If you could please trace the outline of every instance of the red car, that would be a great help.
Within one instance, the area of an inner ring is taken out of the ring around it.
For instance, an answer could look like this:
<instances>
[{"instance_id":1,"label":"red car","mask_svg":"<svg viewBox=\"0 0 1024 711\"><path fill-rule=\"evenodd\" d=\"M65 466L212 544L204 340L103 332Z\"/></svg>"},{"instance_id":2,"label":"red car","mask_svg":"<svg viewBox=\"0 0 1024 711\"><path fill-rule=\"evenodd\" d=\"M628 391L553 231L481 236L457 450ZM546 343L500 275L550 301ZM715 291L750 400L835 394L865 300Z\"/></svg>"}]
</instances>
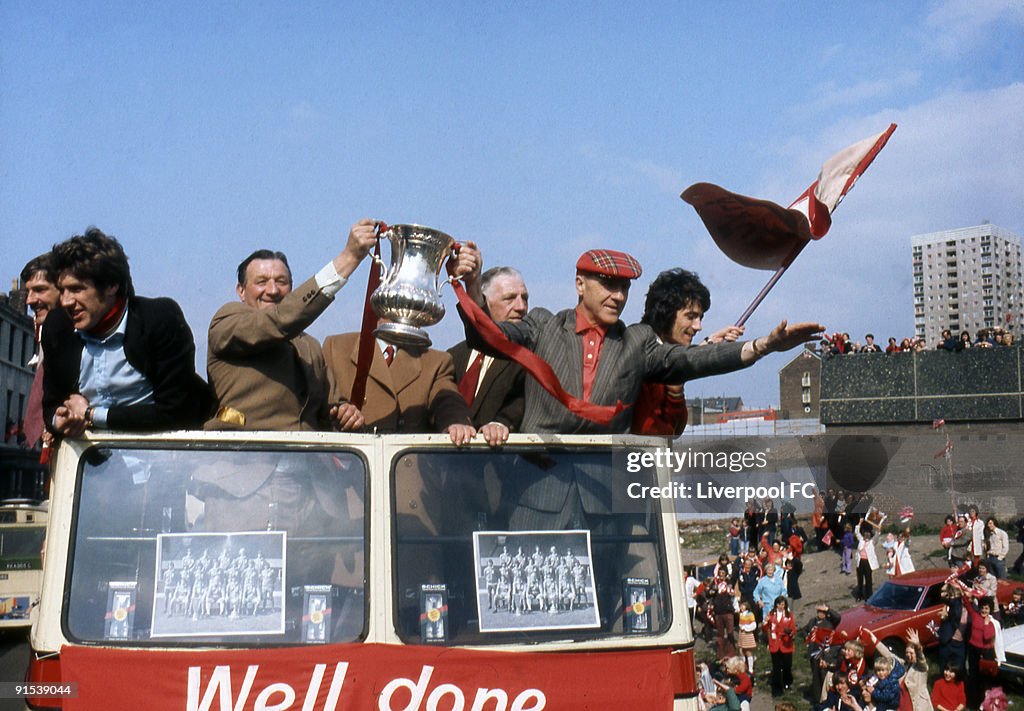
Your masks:
<instances>
[{"instance_id":1,"label":"red car","mask_svg":"<svg viewBox=\"0 0 1024 711\"><path fill-rule=\"evenodd\" d=\"M902 655L905 645L906 630L913 628L917 630L922 644L925 648L939 644L936 635L940 622L940 615L944 602L941 596L943 585L951 571L947 568L927 568L888 579L877 589L867 602L841 613L841 621L830 640L834 644L840 644L847 639L860 639L864 644L866 657L874 653L874 645L869 635L860 634L861 628L869 630L894 653ZM1000 606L1010 601L1013 590L1020 585L1004 580L998 580L997 596ZM960 579L968 583L974 578L974 570L960 573Z\"/></svg>"}]
</instances>

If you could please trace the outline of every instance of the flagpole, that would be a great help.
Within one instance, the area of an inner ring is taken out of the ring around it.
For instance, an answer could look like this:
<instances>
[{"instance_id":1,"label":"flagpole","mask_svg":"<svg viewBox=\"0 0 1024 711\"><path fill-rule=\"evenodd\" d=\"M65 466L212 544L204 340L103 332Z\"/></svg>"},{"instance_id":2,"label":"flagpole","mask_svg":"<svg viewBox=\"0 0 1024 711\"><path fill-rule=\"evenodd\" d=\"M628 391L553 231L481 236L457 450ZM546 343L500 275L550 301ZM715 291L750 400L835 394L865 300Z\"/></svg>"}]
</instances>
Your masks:
<instances>
[{"instance_id":1,"label":"flagpole","mask_svg":"<svg viewBox=\"0 0 1024 711\"><path fill-rule=\"evenodd\" d=\"M735 325L738 327L742 327L772 289L778 282L802 250L810 242L806 241L800 241L785 259L780 267L776 270L768 281L737 321Z\"/></svg>"}]
</instances>

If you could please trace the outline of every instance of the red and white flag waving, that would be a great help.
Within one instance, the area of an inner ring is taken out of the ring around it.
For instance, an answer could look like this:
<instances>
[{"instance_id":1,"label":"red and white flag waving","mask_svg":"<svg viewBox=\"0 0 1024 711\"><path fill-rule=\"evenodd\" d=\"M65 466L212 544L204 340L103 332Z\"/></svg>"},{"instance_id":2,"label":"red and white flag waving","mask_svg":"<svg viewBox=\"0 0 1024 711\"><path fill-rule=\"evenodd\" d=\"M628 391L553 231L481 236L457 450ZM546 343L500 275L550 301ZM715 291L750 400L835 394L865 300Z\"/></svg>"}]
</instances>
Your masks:
<instances>
[{"instance_id":1,"label":"red and white flag waving","mask_svg":"<svg viewBox=\"0 0 1024 711\"><path fill-rule=\"evenodd\" d=\"M884 146L896 128L896 124L891 124L886 130L852 145L835 154L825 162L818 177L790 207L802 213L809 220L811 235L816 239L826 235L831 224L831 214Z\"/></svg>"},{"instance_id":2,"label":"red and white flag waving","mask_svg":"<svg viewBox=\"0 0 1024 711\"><path fill-rule=\"evenodd\" d=\"M773 270L787 266L804 245L825 235L831 225L831 213L884 146L896 128L892 123L886 130L852 145L837 153L827 160L817 178L787 209L773 202L733 193L711 183L693 184L680 195L683 200L693 205L719 248L733 261L751 268Z\"/></svg>"}]
</instances>

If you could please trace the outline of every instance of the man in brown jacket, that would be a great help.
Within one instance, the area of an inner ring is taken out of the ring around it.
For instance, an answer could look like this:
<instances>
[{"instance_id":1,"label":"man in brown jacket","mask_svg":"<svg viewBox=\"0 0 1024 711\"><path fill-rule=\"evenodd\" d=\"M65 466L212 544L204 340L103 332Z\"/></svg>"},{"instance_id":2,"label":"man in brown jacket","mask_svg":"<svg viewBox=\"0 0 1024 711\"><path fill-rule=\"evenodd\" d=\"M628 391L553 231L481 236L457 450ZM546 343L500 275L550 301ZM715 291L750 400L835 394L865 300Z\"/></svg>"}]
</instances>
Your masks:
<instances>
[{"instance_id":1,"label":"man in brown jacket","mask_svg":"<svg viewBox=\"0 0 1024 711\"><path fill-rule=\"evenodd\" d=\"M375 242L375 221L364 219L352 226L345 249L314 276L293 290L291 273L284 253L258 249L238 266L238 302L227 303L214 315L209 328L208 357L208 379L218 401L217 417L206 424L206 429L285 430L325 430L335 425L343 430L358 429L362 424L360 412L349 404L330 409L327 398L327 373L319 342L303 332L327 307Z\"/></svg>"}]
</instances>

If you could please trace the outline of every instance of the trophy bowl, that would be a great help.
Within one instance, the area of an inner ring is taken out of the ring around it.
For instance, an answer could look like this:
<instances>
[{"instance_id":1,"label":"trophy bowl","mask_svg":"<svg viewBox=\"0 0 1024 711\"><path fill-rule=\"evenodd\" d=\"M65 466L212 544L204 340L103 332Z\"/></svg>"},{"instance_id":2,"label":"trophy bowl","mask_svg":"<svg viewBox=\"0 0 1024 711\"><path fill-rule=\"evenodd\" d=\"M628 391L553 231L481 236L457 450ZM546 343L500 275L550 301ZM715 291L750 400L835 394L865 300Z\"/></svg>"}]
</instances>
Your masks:
<instances>
[{"instance_id":1,"label":"trophy bowl","mask_svg":"<svg viewBox=\"0 0 1024 711\"><path fill-rule=\"evenodd\" d=\"M456 242L450 235L427 227L411 224L391 225L380 237L388 237L390 244L390 265L386 266L378 260L383 269L381 284L372 294L370 303L381 322L375 332L376 337L398 346L415 347L429 347L431 341L424 328L435 324L443 318L445 309L439 294L438 276L445 260L451 253Z\"/></svg>"}]
</instances>

